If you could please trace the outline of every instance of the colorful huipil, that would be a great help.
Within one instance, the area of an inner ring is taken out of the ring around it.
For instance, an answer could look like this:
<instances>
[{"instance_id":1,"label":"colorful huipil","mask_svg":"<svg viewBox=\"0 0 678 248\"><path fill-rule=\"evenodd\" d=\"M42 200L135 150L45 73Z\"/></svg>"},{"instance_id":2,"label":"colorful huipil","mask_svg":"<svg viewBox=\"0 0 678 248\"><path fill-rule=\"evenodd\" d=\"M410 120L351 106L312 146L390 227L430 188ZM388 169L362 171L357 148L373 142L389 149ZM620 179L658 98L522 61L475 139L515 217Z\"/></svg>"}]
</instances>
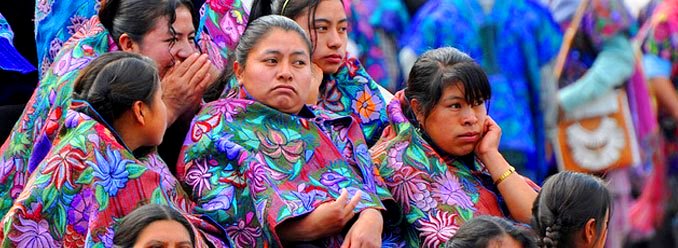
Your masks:
<instances>
[{"instance_id":1,"label":"colorful huipil","mask_svg":"<svg viewBox=\"0 0 678 248\"><path fill-rule=\"evenodd\" d=\"M141 160L137 159L108 124L96 119L97 113L87 104L74 102L73 109L67 111L65 123L46 158L38 167L28 181L25 188L2 221L2 247L112 247L112 240L119 220L139 206L151 203L169 205L181 210L197 227L209 232L218 233L218 229L185 212L193 210L194 204L189 200L168 168L157 155L150 155ZM218 247L226 247L224 243L216 238L206 235L207 239ZM198 246L203 245L202 237L198 232L196 239Z\"/></svg>"},{"instance_id":2,"label":"colorful huipil","mask_svg":"<svg viewBox=\"0 0 678 248\"><path fill-rule=\"evenodd\" d=\"M250 10L242 0L207 0L200 9L200 14L201 18L198 30L201 30L199 39L203 40L203 35L208 34L214 45L206 51L213 58L220 57L223 65L227 64L229 57L228 53L234 51L238 43L240 37L246 28ZM214 62L218 59L212 59Z\"/></svg>"},{"instance_id":3,"label":"colorful huipil","mask_svg":"<svg viewBox=\"0 0 678 248\"><path fill-rule=\"evenodd\" d=\"M50 148L58 130L65 118L64 114L70 105L73 91L73 84L79 72L83 68L92 60L102 54L117 49L105 29L99 22L97 17L93 17L64 45L56 60L40 81L19 120L15 125L10 135L0 149L0 215L4 215L14 200L23 189L24 185L33 171L46 155Z\"/></svg>"},{"instance_id":4,"label":"colorful huipil","mask_svg":"<svg viewBox=\"0 0 678 248\"><path fill-rule=\"evenodd\" d=\"M403 78L398 57L399 47L397 43L400 34L404 33L406 27L409 22L409 15L406 7L402 0L361 0L352 2L350 19L351 27L349 37L357 44L360 51L359 59L362 61L366 70L373 79L382 86L392 92L396 92L404 87Z\"/></svg>"},{"instance_id":5,"label":"colorful huipil","mask_svg":"<svg viewBox=\"0 0 678 248\"><path fill-rule=\"evenodd\" d=\"M492 98L489 107L489 112L497 122L503 132L500 150L511 163L524 175L540 182L547 172L545 153L543 113L540 107L540 94L541 86L540 69L554 59L560 47L562 36L559 26L554 22L549 12L538 3L530 0L494 1L491 11L486 13L477 0L430 0L420 8L410 24L410 28L403 36L401 42L403 48L409 48L419 55L430 49L446 46L451 46L467 53L481 65L488 75L491 84Z\"/></svg>"},{"instance_id":6,"label":"colorful huipil","mask_svg":"<svg viewBox=\"0 0 678 248\"><path fill-rule=\"evenodd\" d=\"M387 124L386 104L383 97L380 92L376 83L365 70L357 59L353 58L347 58L336 73L329 75L325 75L319 89L319 97L317 106L343 116L351 116L359 122L362 131L369 146L373 145L379 138L383 129ZM232 89L239 87L237 80L233 77L228 83L221 97L226 98Z\"/></svg>"},{"instance_id":7,"label":"colorful huipil","mask_svg":"<svg viewBox=\"0 0 678 248\"><path fill-rule=\"evenodd\" d=\"M224 227L231 242L237 247L257 247L280 246L280 239L275 231L276 226L288 219L308 214L321 204L337 198L342 189L347 189L350 196L362 190L362 198L355 211L367 208L383 209L382 199L390 199L390 194L384 188L373 166L359 125L350 117L340 116L321 109L305 107L296 115L287 114L250 99L242 88L234 88L230 96L207 104L194 119L180 156L180 161L177 167L179 178L191 192L199 213L209 216ZM337 235L316 241L321 247L340 247L343 236Z\"/></svg>"},{"instance_id":8,"label":"colorful huipil","mask_svg":"<svg viewBox=\"0 0 678 248\"><path fill-rule=\"evenodd\" d=\"M55 60L58 53L69 39L88 23L91 18L97 14L101 4L101 0L35 0L35 33L40 79L45 74Z\"/></svg>"},{"instance_id":9,"label":"colorful huipil","mask_svg":"<svg viewBox=\"0 0 678 248\"><path fill-rule=\"evenodd\" d=\"M508 209L504 201L485 166L472 155L462 158L442 154L411 122L403 111L407 104L401 90L388 105L390 124L385 130L381 140L371 149L373 161L377 165L379 172L400 208L404 217L399 225L403 230L403 237L407 243L407 247L441 247L453 236L461 225L475 216L482 215L491 215L510 218ZM536 191L540 188L530 180L524 178Z\"/></svg>"}]
</instances>

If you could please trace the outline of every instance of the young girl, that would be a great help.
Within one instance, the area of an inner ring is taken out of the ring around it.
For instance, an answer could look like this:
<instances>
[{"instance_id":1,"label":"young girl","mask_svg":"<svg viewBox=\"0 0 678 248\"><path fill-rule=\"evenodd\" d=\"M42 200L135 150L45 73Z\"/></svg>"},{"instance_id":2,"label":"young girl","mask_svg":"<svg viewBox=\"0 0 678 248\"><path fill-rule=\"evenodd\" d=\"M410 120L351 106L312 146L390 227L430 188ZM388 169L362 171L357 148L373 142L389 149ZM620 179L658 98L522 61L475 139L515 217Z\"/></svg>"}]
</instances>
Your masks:
<instances>
[{"instance_id":1,"label":"young girl","mask_svg":"<svg viewBox=\"0 0 678 248\"><path fill-rule=\"evenodd\" d=\"M195 237L193 234L191 225L185 217L178 211L168 206L155 204L150 204L138 208L123 218L113 240L115 247L123 248L132 247L166 247L189 248L194 247Z\"/></svg>"},{"instance_id":2,"label":"young girl","mask_svg":"<svg viewBox=\"0 0 678 248\"><path fill-rule=\"evenodd\" d=\"M534 202L532 213L532 227L538 234L541 247L547 248L570 247L604 247L607 236L607 232L611 211L611 194L601 179L583 173L567 172L560 172L546 180L541 191Z\"/></svg>"},{"instance_id":3,"label":"young girl","mask_svg":"<svg viewBox=\"0 0 678 248\"><path fill-rule=\"evenodd\" d=\"M158 72L152 60L132 53L114 52L102 55L84 69L76 82L73 106L65 114L65 122L46 157L38 166L7 215L3 218L2 233L3 245L24 247L55 246L79 247L101 245L110 248L116 222L139 205L150 203L176 204L188 210L192 205L184 200L183 191L177 188L175 180L164 163L156 159L141 160L133 154L143 146L155 146L161 143L167 124L167 110L161 98L161 89Z\"/></svg>"}]
</instances>

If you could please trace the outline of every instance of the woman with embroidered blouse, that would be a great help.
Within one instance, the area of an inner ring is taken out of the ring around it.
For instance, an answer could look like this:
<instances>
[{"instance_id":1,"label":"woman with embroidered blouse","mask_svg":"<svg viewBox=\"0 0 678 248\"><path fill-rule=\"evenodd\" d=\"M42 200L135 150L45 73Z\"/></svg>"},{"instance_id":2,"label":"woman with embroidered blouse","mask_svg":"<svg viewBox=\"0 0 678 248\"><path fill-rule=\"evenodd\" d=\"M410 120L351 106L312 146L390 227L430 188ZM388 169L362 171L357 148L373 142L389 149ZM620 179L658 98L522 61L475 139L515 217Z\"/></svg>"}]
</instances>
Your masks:
<instances>
[{"instance_id":1,"label":"woman with embroidered blouse","mask_svg":"<svg viewBox=\"0 0 678 248\"><path fill-rule=\"evenodd\" d=\"M491 92L487 76L480 67L467 55L453 48L447 47L425 52L415 63L409 75L406 89L397 93L387 107L390 123L372 150L372 157L383 179L399 206L404 216L399 226L409 247L439 247L455 234L460 225L477 215L491 215L511 218L524 223L529 223L532 204L537 194L538 187L528 179L519 175L497 150L502 131L487 113Z\"/></svg>"},{"instance_id":2,"label":"woman with embroidered blouse","mask_svg":"<svg viewBox=\"0 0 678 248\"><path fill-rule=\"evenodd\" d=\"M266 15L250 23L235 51L234 72L240 86L232 89L227 97L207 104L194 119L182 150L177 168L179 176L198 205L197 211L208 216L223 226L231 243L237 247L262 247L300 244L323 247L376 247L381 245L383 220L379 210L385 209L381 199L388 199L389 195L376 175L360 126L354 119L304 105L311 87L311 43L302 28L291 19L276 15Z\"/></svg>"}]
</instances>

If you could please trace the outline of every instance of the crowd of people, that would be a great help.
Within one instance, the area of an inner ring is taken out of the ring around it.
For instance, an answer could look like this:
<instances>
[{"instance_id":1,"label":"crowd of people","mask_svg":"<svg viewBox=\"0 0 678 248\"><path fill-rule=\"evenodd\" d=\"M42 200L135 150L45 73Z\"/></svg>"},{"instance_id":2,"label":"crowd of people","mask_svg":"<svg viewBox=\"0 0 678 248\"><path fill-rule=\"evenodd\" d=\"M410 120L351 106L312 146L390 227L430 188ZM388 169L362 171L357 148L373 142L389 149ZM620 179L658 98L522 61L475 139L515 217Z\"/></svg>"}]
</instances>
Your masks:
<instances>
[{"instance_id":1,"label":"crowd of people","mask_svg":"<svg viewBox=\"0 0 678 248\"><path fill-rule=\"evenodd\" d=\"M85 0L63 1L36 1L34 21L38 64L32 64L13 48L11 25L0 15L0 70L18 73L37 71L40 80L0 150L0 246L12 247L629 247L632 243L660 247L678 246L678 124L678 0L653 1L637 15L621 0L430 0L426 1L360 0Z\"/></svg>"}]
</instances>

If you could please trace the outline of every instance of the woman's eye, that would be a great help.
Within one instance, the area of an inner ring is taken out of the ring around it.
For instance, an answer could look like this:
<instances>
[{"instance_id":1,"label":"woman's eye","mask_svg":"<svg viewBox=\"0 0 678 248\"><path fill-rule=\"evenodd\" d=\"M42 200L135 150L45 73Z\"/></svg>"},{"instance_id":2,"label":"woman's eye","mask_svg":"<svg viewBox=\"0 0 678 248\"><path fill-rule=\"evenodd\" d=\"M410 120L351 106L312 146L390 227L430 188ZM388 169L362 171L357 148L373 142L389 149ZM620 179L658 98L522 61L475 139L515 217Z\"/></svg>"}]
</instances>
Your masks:
<instances>
[{"instance_id":1,"label":"woman's eye","mask_svg":"<svg viewBox=\"0 0 678 248\"><path fill-rule=\"evenodd\" d=\"M453 104L451 104L450 107L454 109L460 109L462 107L461 104L457 103Z\"/></svg>"},{"instance_id":2,"label":"woman's eye","mask_svg":"<svg viewBox=\"0 0 678 248\"><path fill-rule=\"evenodd\" d=\"M340 27L339 29L339 33L340 32L342 33L347 32L348 28L346 27Z\"/></svg>"},{"instance_id":3,"label":"woman's eye","mask_svg":"<svg viewBox=\"0 0 678 248\"><path fill-rule=\"evenodd\" d=\"M328 29L327 27L323 26L317 26L316 29L318 31L327 31Z\"/></svg>"},{"instance_id":4,"label":"woman's eye","mask_svg":"<svg viewBox=\"0 0 678 248\"><path fill-rule=\"evenodd\" d=\"M306 65L306 61L302 60L298 60L293 63L296 65Z\"/></svg>"},{"instance_id":5,"label":"woman's eye","mask_svg":"<svg viewBox=\"0 0 678 248\"><path fill-rule=\"evenodd\" d=\"M272 58L264 60L265 63L273 64L277 63L277 60Z\"/></svg>"}]
</instances>

